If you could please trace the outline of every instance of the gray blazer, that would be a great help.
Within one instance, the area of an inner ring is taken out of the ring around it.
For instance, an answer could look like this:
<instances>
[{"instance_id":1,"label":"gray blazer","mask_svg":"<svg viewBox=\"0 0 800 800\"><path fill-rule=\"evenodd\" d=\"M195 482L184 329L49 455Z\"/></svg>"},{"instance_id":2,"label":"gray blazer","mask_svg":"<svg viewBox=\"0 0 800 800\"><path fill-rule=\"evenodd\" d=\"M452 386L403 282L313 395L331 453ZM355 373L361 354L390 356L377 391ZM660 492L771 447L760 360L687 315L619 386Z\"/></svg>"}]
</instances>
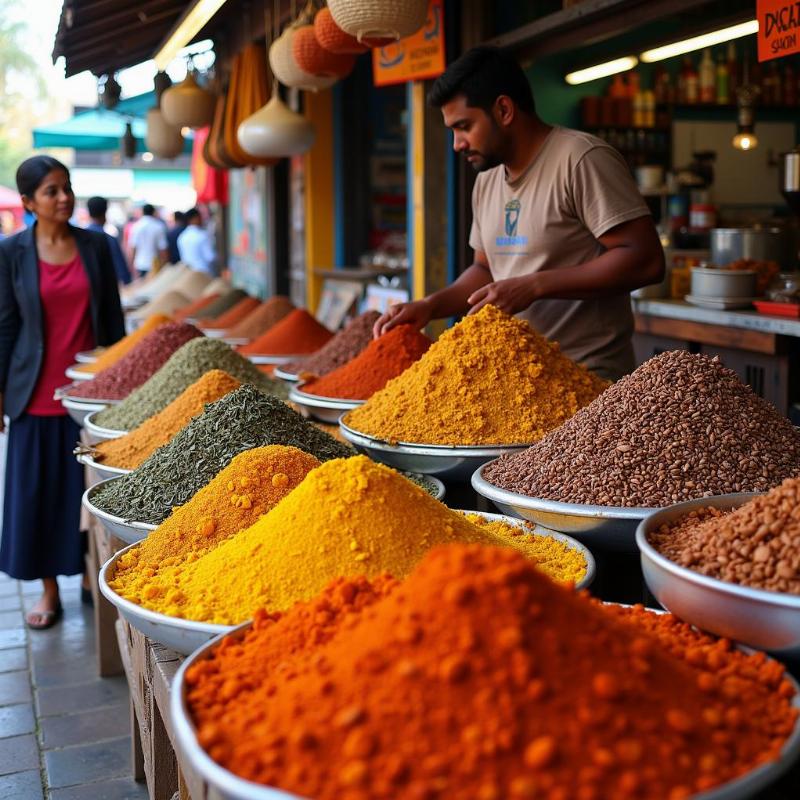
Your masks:
<instances>
[{"instance_id":1,"label":"gray blazer","mask_svg":"<svg viewBox=\"0 0 800 800\"><path fill-rule=\"evenodd\" d=\"M30 399L41 369L44 347L41 300L39 294L39 268L34 231L31 227L0 242L0 391L4 396L4 411L13 421L23 413ZM111 254L104 234L70 226L89 281L91 320L95 341L98 346L109 346L124 336L124 322Z\"/></svg>"}]
</instances>

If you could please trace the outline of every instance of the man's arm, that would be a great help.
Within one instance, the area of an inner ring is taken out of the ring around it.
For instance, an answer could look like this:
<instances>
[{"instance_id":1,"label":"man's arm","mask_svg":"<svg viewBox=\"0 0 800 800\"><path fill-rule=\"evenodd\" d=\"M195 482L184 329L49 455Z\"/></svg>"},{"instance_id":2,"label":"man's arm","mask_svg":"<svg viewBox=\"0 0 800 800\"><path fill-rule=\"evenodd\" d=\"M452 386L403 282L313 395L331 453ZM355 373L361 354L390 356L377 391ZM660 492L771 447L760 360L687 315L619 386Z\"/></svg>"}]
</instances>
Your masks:
<instances>
[{"instance_id":1,"label":"man's arm","mask_svg":"<svg viewBox=\"0 0 800 800\"><path fill-rule=\"evenodd\" d=\"M663 250L651 217L644 216L616 226L597 239L607 250L593 260L576 266L535 272L529 275L490 283L474 292L468 299L472 314L490 302L508 313L518 313L538 299L584 299L623 294L637 288L658 282L663 279L665 267Z\"/></svg>"}]
</instances>

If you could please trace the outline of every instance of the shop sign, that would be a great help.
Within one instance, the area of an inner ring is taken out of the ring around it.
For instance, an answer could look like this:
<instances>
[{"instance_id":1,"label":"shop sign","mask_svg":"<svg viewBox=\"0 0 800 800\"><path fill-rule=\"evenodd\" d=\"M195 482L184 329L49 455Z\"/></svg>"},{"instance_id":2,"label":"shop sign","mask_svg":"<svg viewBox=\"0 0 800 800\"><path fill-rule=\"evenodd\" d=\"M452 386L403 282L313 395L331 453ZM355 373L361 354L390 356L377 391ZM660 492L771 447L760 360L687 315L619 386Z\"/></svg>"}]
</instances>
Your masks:
<instances>
[{"instance_id":1,"label":"shop sign","mask_svg":"<svg viewBox=\"0 0 800 800\"><path fill-rule=\"evenodd\" d=\"M795 0L757 0L757 18L759 25L758 36L758 56L760 62L800 52L800 3Z\"/></svg>"},{"instance_id":2,"label":"shop sign","mask_svg":"<svg viewBox=\"0 0 800 800\"><path fill-rule=\"evenodd\" d=\"M414 34L382 48L373 49L373 65L374 85L381 86L402 83L413 80L421 80L435 78L445 70L444 22L443 9L444 0L429 0L428 14L425 25Z\"/></svg>"}]
</instances>

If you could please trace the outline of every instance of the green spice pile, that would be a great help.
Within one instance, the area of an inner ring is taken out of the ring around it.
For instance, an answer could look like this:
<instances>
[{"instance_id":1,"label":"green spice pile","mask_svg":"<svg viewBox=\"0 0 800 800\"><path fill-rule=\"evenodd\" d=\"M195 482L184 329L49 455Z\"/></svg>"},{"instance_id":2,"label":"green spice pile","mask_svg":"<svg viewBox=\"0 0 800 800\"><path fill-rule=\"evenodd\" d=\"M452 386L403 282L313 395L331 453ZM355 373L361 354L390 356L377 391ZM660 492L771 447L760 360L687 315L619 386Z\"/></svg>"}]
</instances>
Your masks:
<instances>
[{"instance_id":1,"label":"green spice pile","mask_svg":"<svg viewBox=\"0 0 800 800\"><path fill-rule=\"evenodd\" d=\"M222 370L244 384L250 384L264 392L285 399L288 392L284 383L270 378L222 341L201 337L182 347L145 383L129 395L122 403L108 408L98 414L95 420L99 426L114 430L131 431L166 407L186 389L208 372L214 369Z\"/></svg>"},{"instance_id":2,"label":"green spice pile","mask_svg":"<svg viewBox=\"0 0 800 800\"><path fill-rule=\"evenodd\" d=\"M240 453L253 448L270 445L289 445L313 455L322 461L352 456L352 450L308 422L277 398L264 394L251 385L245 385L207 406L205 412L193 420L166 445L160 448L135 470L110 484L94 496L94 503L101 509L125 519L157 524L164 521L176 507L185 503L207 484Z\"/></svg>"}]
</instances>

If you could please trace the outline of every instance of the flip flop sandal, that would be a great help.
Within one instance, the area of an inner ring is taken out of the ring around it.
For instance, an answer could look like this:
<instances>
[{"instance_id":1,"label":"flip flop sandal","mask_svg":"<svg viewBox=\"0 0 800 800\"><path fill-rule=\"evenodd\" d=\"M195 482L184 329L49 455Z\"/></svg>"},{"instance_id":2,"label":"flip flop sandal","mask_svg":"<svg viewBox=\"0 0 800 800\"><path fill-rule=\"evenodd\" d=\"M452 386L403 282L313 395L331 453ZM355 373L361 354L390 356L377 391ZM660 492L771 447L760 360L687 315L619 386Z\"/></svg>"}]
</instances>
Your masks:
<instances>
[{"instance_id":1,"label":"flip flop sandal","mask_svg":"<svg viewBox=\"0 0 800 800\"><path fill-rule=\"evenodd\" d=\"M30 611L28 614L35 614L44 619L39 623L33 623L28 620L27 614L25 619L27 627L33 630L45 630L51 628L60 620L63 615L63 609L60 603L55 610L35 611L37 612Z\"/></svg>"}]
</instances>

